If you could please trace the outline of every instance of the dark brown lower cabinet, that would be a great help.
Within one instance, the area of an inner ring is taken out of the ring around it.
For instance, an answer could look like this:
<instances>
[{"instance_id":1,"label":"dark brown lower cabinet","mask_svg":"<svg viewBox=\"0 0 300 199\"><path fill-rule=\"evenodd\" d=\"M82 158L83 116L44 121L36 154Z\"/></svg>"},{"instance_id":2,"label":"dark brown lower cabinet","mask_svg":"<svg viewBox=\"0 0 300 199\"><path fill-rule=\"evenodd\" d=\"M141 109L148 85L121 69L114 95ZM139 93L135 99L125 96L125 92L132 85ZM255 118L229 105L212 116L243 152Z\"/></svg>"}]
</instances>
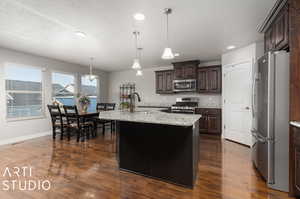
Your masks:
<instances>
[{"instance_id":1,"label":"dark brown lower cabinet","mask_svg":"<svg viewBox=\"0 0 300 199\"><path fill-rule=\"evenodd\" d=\"M209 134L220 135L221 133L221 109L205 108L197 108L196 110L196 114L201 114L202 116L199 121L199 131L200 133Z\"/></svg>"},{"instance_id":2,"label":"dark brown lower cabinet","mask_svg":"<svg viewBox=\"0 0 300 199\"><path fill-rule=\"evenodd\" d=\"M292 126L291 125L290 134L291 132L290 139L290 195L293 196L299 197L300 195L300 128L299 128Z\"/></svg>"}]
</instances>

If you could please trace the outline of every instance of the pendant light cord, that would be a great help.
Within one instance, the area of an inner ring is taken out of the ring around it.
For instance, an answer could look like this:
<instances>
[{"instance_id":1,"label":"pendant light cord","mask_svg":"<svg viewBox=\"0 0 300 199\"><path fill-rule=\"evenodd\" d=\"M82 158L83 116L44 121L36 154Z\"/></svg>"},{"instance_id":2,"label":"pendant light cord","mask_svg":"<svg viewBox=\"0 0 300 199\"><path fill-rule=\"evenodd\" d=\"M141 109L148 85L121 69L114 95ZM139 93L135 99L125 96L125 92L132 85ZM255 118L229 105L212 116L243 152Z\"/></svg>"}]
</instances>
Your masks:
<instances>
[{"instance_id":1,"label":"pendant light cord","mask_svg":"<svg viewBox=\"0 0 300 199\"><path fill-rule=\"evenodd\" d=\"M166 30L167 36L166 35L167 39L166 37L167 41L167 47L169 47L169 35L168 37L169 33L169 24L168 15L170 14L166 13L167 21L167 26Z\"/></svg>"},{"instance_id":2,"label":"pendant light cord","mask_svg":"<svg viewBox=\"0 0 300 199\"><path fill-rule=\"evenodd\" d=\"M91 59L90 66L90 76L92 76L92 66L93 58L89 58Z\"/></svg>"},{"instance_id":3,"label":"pendant light cord","mask_svg":"<svg viewBox=\"0 0 300 199\"><path fill-rule=\"evenodd\" d=\"M134 31L135 39L135 52L136 56L135 57L137 60L138 56L138 52L137 51L138 47L137 42L137 37L139 36L136 36L140 33L138 31Z\"/></svg>"}]
</instances>

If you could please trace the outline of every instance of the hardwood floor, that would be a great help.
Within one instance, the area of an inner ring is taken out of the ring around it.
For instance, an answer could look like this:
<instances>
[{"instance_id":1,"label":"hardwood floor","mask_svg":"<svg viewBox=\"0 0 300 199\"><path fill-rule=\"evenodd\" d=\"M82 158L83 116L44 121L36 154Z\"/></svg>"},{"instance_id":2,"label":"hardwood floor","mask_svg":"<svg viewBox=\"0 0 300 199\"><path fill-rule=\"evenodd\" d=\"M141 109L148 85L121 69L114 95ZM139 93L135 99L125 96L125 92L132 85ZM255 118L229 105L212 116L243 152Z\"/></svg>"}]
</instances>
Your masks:
<instances>
[{"instance_id":1,"label":"hardwood floor","mask_svg":"<svg viewBox=\"0 0 300 199\"><path fill-rule=\"evenodd\" d=\"M127 199L229 199L272 199L289 198L288 194L268 189L264 183L252 167L250 156L250 149L232 142L221 140L205 135L200 137L200 156L199 173L196 186L193 190L136 175L131 173L121 172L118 169L113 142L109 135L104 138L100 136L96 139L77 143L73 138L71 142L57 140L53 142L51 136L36 139L17 144L0 147L0 180L10 180L18 178L18 180L32 179L35 180L51 180L51 189L48 191L2 191L3 185L0 181L0 198L10 199L11 198L17 199L32 198L42 199L43 198L85 198L108 199L118 198ZM10 177L3 177L5 167L13 168L14 166L20 167L25 166L29 166L33 168L31 177L17 177L13 175Z\"/></svg>"}]
</instances>

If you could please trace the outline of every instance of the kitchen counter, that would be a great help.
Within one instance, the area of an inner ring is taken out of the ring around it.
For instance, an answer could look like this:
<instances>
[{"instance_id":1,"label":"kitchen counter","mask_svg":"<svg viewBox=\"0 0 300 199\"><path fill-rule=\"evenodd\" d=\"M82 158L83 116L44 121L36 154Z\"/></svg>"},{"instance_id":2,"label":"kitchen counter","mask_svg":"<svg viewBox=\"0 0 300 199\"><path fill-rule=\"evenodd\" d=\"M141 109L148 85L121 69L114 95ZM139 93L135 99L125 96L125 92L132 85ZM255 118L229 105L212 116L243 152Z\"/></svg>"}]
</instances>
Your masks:
<instances>
[{"instance_id":1,"label":"kitchen counter","mask_svg":"<svg viewBox=\"0 0 300 199\"><path fill-rule=\"evenodd\" d=\"M178 114L161 112L160 109L152 109L146 108L148 109L138 109L133 113L131 113L127 111L122 111L118 110L110 111L100 112L99 117L100 119L109 120L125 121L132 122L146 123L157 124L171 125L180 126L193 126L201 117L201 115L197 114L198 115L192 114Z\"/></svg>"},{"instance_id":2,"label":"kitchen counter","mask_svg":"<svg viewBox=\"0 0 300 199\"><path fill-rule=\"evenodd\" d=\"M295 127L300 128L300 122L295 121L291 121L290 124L291 125Z\"/></svg>"}]
</instances>

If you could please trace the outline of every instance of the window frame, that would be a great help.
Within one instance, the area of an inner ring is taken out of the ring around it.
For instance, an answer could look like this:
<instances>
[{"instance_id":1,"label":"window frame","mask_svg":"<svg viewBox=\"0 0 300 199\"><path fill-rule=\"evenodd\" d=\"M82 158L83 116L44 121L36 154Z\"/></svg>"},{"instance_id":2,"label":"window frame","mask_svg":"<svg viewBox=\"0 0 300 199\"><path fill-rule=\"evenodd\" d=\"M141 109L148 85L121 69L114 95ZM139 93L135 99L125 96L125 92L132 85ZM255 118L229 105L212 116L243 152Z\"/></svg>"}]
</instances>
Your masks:
<instances>
[{"instance_id":1,"label":"window frame","mask_svg":"<svg viewBox=\"0 0 300 199\"><path fill-rule=\"evenodd\" d=\"M100 79L99 75L92 74L95 76L96 76L97 81L96 86L96 103L100 102ZM79 95L80 95L84 94L82 92L82 84L83 86L82 81L82 77L87 77L90 75L88 74L81 74L79 77L80 86L79 91Z\"/></svg>"},{"instance_id":2,"label":"window frame","mask_svg":"<svg viewBox=\"0 0 300 199\"><path fill-rule=\"evenodd\" d=\"M93 75L96 76L97 82L96 86L97 90L97 97L96 95L97 101L98 101L100 94L100 83L99 76L97 75ZM80 94L84 94L82 92L82 84L83 86L82 81L82 77L86 77L90 74L83 74L79 76L80 80L79 78L80 83L80 87L79 92Z\"/></svg>"},{"instance_id":3,"label":"window frame","mask_svg":"<svg viewBox=\"0 0 300 199\"><path fill-rule=\"evenodd\" d=\"M4 77L5 97L5 118L7 122L22 121L27 120L42 119L46 118L45 109L45 70L44 68L40 66L36 66L27 64L22 64L10 62L6 62L4 65L4 69L3 74L4 72ZM41 74L41 91L31 91L11 90L7 90L6 87L6 68L10 66L10 65L19 67L32 69L36 69L40 70ZM6 97L8 93L20 93L29 94L40 93L41 95L41 115L37 116L17 117L13 118L9 118L8 115L7 99Z\"/></svg>"},{"instance_id":4,"label":"window frame","mask_svg":"<svg viewBox=\"0 0 300 199\"><path fill-rule=\"evenodd\" d=\"M53 101L53 86L52 88L53 82L53 73L58 73L66 75L70 75L73 76L74 80L74 95L75 105L77 105L78 93L78 74L76 73L69 72L57 70L51 70L50 73L50 88L51 86L50 90L51 92L50 97L51 97L50 101L51 105Z\"/></svg>"}]
</instances>

